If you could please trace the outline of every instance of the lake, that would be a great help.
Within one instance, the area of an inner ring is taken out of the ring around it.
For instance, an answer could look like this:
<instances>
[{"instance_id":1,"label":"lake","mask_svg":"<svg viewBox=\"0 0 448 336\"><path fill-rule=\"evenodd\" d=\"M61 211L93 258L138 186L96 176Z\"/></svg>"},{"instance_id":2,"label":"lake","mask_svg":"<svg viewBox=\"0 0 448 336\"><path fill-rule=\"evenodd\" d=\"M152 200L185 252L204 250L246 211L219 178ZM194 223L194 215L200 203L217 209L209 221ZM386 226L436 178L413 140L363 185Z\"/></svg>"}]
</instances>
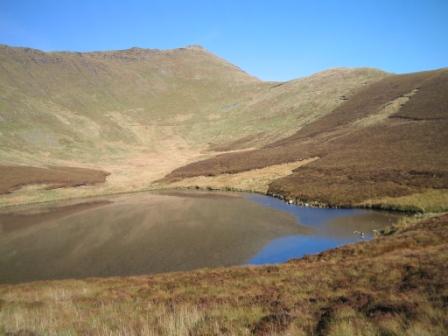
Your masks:
<instances>
[{"instance_id":1,"label":"lake","mask_svg":"<svg viewBox=\"0 0 448 336\"><path fill-rule=\"evenodd\" d=\"M379 230L396 222L401 216L393 213L355 209L323 209L289 205L278 199L255 194L193 191L166 191L154 193L149 192L56 203L16 207L2 210L0 214L0 283L12 283L51 279L139 275L175 271L185 271L199 268L237 265L278 263L360 240L360 235L352 232L357 231L365 232L365 239L372 238L372 230Z\"/></svg>"}]
</instances>

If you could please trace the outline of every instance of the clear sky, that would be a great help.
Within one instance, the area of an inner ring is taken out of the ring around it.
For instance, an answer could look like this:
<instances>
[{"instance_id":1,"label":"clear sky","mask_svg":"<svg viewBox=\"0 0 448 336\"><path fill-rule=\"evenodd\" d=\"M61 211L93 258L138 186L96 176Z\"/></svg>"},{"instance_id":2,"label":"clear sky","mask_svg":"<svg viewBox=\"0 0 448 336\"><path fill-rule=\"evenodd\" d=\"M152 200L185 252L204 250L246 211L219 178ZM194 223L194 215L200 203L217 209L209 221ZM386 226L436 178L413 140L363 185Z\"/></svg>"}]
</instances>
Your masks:
<instances>
[{"instance_id":1,"label":"clear sky","mask_svg":"<svg viewBox=\"0 0 448 336\"><path fill-rule=\"evenodd\" d=\"M351 67L368 66L399 73L444 67L448 67L448 0L251 0L162 0L158 1L148 0L0 0L0 43L17 46L25 46L49 51L60 50L82 51L124 49L135 46L146 48L174 48L192 44L199 44L256 76L266 80L286 80L307 75L329 68L343 66Z\"/></svg>"}]
</instances>

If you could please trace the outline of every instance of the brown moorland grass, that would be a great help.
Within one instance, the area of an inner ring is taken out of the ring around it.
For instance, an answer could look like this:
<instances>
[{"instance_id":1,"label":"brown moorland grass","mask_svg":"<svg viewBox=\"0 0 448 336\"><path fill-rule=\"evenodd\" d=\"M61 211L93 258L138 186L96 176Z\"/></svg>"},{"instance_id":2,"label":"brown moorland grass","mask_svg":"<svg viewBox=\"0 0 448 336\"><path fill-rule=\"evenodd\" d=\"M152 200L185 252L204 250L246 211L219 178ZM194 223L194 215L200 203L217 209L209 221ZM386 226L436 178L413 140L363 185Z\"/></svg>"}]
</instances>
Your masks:
<instances>
[{"instance_id":1,"label":"brown moorland grass","mask_svg":"<svg viewBox=\"0 0 448 336\"><path fill-rule=\"evenodd\" d=\"M371 241L353 244L280 265L213 269L138 277L53 281L0 286L0 333L11 335L67 334L76 335L335 335L445 335L448 328L448 267L448 214L416 223L408 222Z\"/></svg>"},{"instance_id":2,"label":"brown moorland grass","mask_svg":"<svg viewBox=\"0 0 448 336\"><path fill-rule=\"evenodd\" d=\"M73 187L87 185L92 185L105 182L109 173L101 170L75 167L51 166L46 168L25 166L10 166L0 165L0 194L9 193L23 186L37 184L43 184L48 185L47 188L50 189L68 187Z\"/></svg>"},{"instance_id":3,"label":"brown moorland grass","mask_svg":"<svg viewBox=\"0 0 448 336\"><path fill-rule=\"evenodd\" d=\"M212 176L229 173L234 174L240 172L317 156L321 159L295 170L292 175L276 180L270 185L269 194L281 194L294 198L317 201L331 205L353 205L373 198L398 197L424 192L427 188L446 189L448 185L448 94L448 69L434 71L413 74L389 76L361 89L332 112L299 130L295 135L273 143L263 148L242 153L232 153L219 155L213 158L193 163L175 170L165 178L169 181L196 176ZM385 114L383 109L405 97L397 111L393 110L391 115ZM369 119L366 123L360 121Z\"/></svg>"},{"instance_id":4,"label":"brown moorland grass","mask_svg":"<svg viewBox=\"0 0 448 336\"><path fill-rule=\"evenodd\" d=\"M409 211L431 211L428 205L424 208L420 207L416 198L413 203L409 197L407 202L400 201L403 196L423 194L428 190L438 190L443 194L448 194L448 172L406 171L382 169L374 170L355 170L351 168L337 168L327 169L309 167L301 167L301 169L288 176L277 179L270 184L268 193L282 195L286 198L302 202L321 204L332 207L352 207L362 205L383 208L388 208L385 204L393 204L396 198L395 206L390 205L389 209ZM368 204L367 200L381 199L384 201ZM446 200L444 206L448 206ZM430 185L432 189L426 186Z\"/></svg>"}]
</instances>

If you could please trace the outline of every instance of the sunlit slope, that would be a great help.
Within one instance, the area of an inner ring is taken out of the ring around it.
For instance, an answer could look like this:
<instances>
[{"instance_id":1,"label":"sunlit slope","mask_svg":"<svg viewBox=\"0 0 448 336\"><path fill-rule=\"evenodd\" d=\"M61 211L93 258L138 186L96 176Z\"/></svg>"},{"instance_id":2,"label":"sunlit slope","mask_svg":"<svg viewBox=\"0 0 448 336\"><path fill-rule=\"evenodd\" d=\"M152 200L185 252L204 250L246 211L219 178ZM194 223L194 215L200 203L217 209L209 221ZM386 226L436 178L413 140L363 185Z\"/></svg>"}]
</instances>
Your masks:
<instances>
[{"instance_id":1,"label":"sunlit slope","mask_svg":"<svg viewBox=\"0 0 448 336\"><path fill-rule=\"evenodd\" d=\"M343 96L370 81L380 78L385 74L375 70L336 70L288 83L266 83L258 80L200 47L190 47L164 51L138 48L119 51L83 53L45 53L37 50L2 46L0 50L0 140L2 144L1 158L12 160L21 157L15 151L35 154L36 150L51 157L72 159L78 157L95 158L99 155L109 155L121 150L129 152L129 147L143 147L148 150L157 150L164 140L176 140L186 146L218 145L239 140L243 147L272 140L290 134L303 124L329 111L339 104ZM244 141L244 137L254 139L257 135L256 141Z\"/></svg>"},{"instance_id":2,"label":"sunlit slope","mask_svg":"<svg viewBox=\"0 0 448 336\"><path fill-rule=\"evenodd\" d=\"M248 147L253 144L266 144L293 134L298 130L330 112L345 101L352 95L365 86L389 75L376 69L366 68L353 69L347 68L338 68L321 72L308 77L281 83L272 83L267 89L260 91L248 100L242 110L242 116L244 123L240 123L236 129L242 130L246 133L257 134L258 143L249 138L243 138L225 144L222 149L234 149ZM258 129L260 133L254 133Z\"/></svg>"},{"instance_id":3,"label":"sunlit slope","mask_svg":"<svg viewBox=\"0 0 448 336\"><path fill-rule=\"evenodd\" d=\"M74 191L70 190L15 192L7 198L0 199L0 205L144 189L176 168L209 157L214 153L261 147L292 135L299 130L329 113L365 87L390 75L374 69L332 69L312 76L283 83L260 81L235 66L198 46L167 50L133 48L128 50L80 53L68 52L44 52L32 49L0 46L0 165L10 167L20 165L41 167L47 165L91 168L110 173L105 184ZM47 182L47 178L36 177L31 184Z\"/></svg>"},{"instance_id":4,"label":"sunlit slope","mask_svg":"<svg viewBox=\"0 0 448 336\"><path fill-rule=\"evenodd\" d=\"M198 122L205 124L217 111L224 110L229 102L257 90L259 81L226 62L197 47L186 48L166 51L135 49L111 52L87 53L45 53L30 49L0 47L0 54L0 105L2 156L9 156L9 149L33 152L38 150L60 156L70 156L109 153L132 146L157 147L157 142L171 135L173 126L182 125L182 129L174 133L188 139L188 134L194 131Z\"/></svg>"},{"instance_id":5,"label":"sunlit slope","mask_svg":"<svg viewBox=\"0 0 448 336\"><path fill-rule=\"evenodd\" d=\"M427 191L438 190L447 190L448 183L448 70L442 69L435 71L389 76L359 90L331 112L304 126L292 136L272 143L263 148L243 153L226 154L177 169L168 177L176 179L195 176L234 173L315 157L320 157L308 165L297 169L292 175L277 180L271 184L269 191L307 202L314 201L335 205L352 205L362 203L381 203L382 197L400 197L420 193L422 198L428 197Z\"/></svg>"}]
</instances>

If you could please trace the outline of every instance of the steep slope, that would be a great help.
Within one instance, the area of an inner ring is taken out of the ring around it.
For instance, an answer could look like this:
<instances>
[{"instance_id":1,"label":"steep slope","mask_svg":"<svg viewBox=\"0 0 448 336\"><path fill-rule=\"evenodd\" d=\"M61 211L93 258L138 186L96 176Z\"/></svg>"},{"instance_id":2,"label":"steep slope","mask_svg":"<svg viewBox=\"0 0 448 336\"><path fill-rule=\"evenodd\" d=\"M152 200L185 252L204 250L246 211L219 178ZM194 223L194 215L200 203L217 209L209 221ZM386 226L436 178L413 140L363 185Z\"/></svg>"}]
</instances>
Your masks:
<instances>
[{"instance_id":1,"label":"steep slope","mask_svg":"<svg viewBox=\"0 0 448 336\"><path fill-rule=\"evenodd\" d=\"M257 147L261 144L266 144L293 134L306 125L329 113L341 104L358 90L367 85L387 76L386 73L374 69L366 68L353 69L347 68L338 68L325 71L303 78L283 83L274 83L267 89L254 96L243 109L244 119L236 128L245 129L254 129L251 133L256 135L249 139L238 139L233 143L227 143L220 148L227 149L249 148L251 143ZM235 122L242 121L235 118ZM261 133L254 133L258 129Z\"/></svg>"},{"instance_id":2,"label":"steep slope","mask_svg":"<svg viewBox=\"0 0 448 336\"><path fill-rule=\"evenodd\" d=\"M448 188L448 69L387 77L361 89L330 113L305 126L292 136L275 142L260 149L242 153L225 154L177 169L168 176L168 180L203 175L217 175L225 173L235 173L313 157L321 158L296 170L293 174L277 180L270 185L269 192L306 202L315 201L331 205L348 205L374 203L384 197L400 197L413 194L421 194L433 189L443 190Z\"/></svg>"},{"instance_id":3,"label":"steep slope","mask_svg":"<svg viewBox=\"0 0 448 336\"><path fill-rule=\"evenodd\" d=\"M32 49L0 46L0 164L6 167L21 165L42 167L48 165L91 168L110 172L106 184L76 191L52 191L50 198L82 196L107 192L127 191L147 188L150 183L178 167L210 156L213 151L223 151L258 148L291 135L303 126L329 113L360 88L387 76L384 72L372 69L336 69L286 83L263 82L198 46L169 50L158 50L134 48L128 50L84 53L54 52L48 53ZM0 200L6 204L27 201L28 193L18 192ZM47 193L31 191L34 195L29 201L47 199Z\"/></svg>"},{"instance_id":4,"label":"steep slope","mask_svg":"<svg viewBox=\"0 0 448 336\"><path fill-rule=\"evenodd\" d=\"M206 122L209 115L219 107L238 95L245 96L249 85L251 91L256 90L258 81L226 62L197 47L192 47L165 51L134 49L113 52L83 53L44 53L37 50L4 47L0 49L0 88L2 95L0 114L2 121L2 157L9 157L5 150L16 149L32 151L39 150L52 153L56 156L72 156L112 152L121 149L127 150L126 145L151 147L153 141L163 138L171 133L170 128L182 123L183 128L179 134L184 134L199 121Z\"/></svg>"},{"instance_id":5,"label":"steep slope","mask_svg":"<svg viewBox=\"0 0 448 336\"><path fill-rule=\"evenodd\" d=\"M285 135L285 131L296 131L298 126L330 111L337 106L340 96L370 81L383 77L384 73L372 69L356 70L335 70L305 79L284 83L263 83L203 49L196 46L165 51L135 48L121 51L84 53L46 53L33 49L13 48L2 46L0 50L0 81L1 103L0 107L2 152L0 158L10 158L11 150L48 152L57 157L79 157L89 153L95 156L104 153L108 155L120 149L129 150L125 145L152 147L157 147L157 142L175 136L180 137L191 145L201 145L208 142L221 143L244 136L265 133L266 138L273 141L272 133ZM299 119L291 126L290 120Z\"/></svg>"}]
</instances>

